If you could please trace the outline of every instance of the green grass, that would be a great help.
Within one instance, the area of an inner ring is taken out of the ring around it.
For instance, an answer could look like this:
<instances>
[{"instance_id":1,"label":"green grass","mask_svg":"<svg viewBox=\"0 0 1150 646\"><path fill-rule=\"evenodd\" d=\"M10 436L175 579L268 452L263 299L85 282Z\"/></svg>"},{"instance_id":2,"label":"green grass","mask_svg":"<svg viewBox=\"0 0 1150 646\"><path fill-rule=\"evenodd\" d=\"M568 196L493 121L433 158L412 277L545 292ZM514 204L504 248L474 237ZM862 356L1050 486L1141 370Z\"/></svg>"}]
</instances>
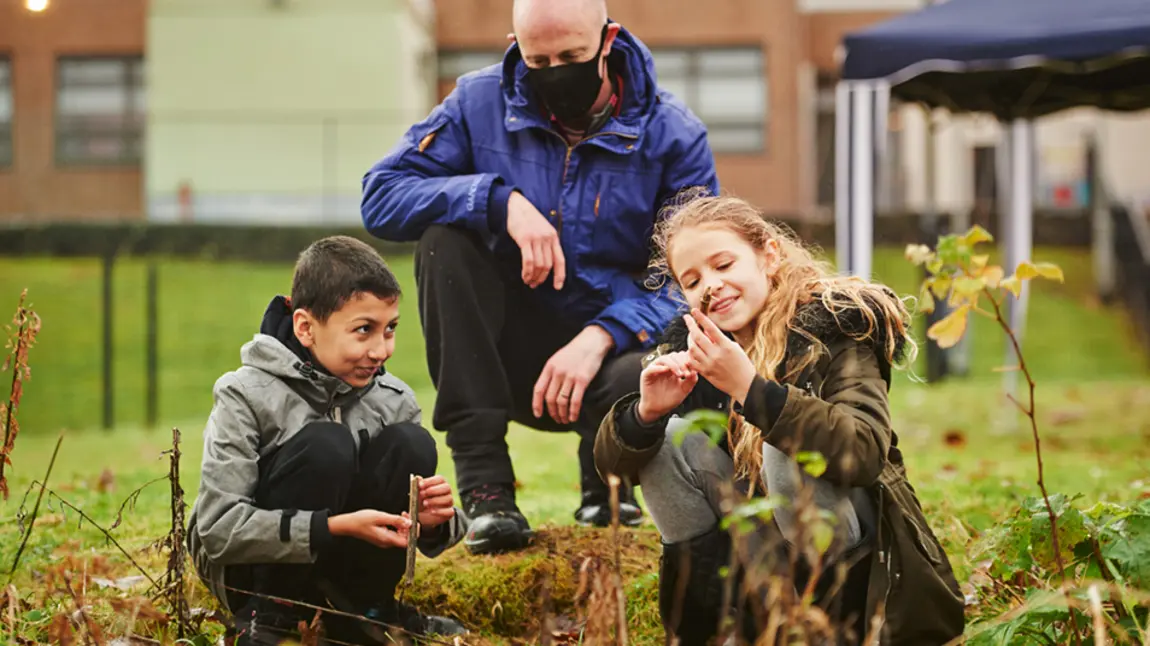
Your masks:
<instances>
[{"instance_id":1,"label":"green grass","mask_svg":"<svg viewBox=\"0 0 1150 646\"><path fill-rule=\"evenodd\" d=\"M182 482L190 503L197 488L203 421L211 405L211 385L219 375L237 366L239 346L254 334L268 299L289 289L290 266L165 261L160 268L160 429L144 429L144 264L124 261L116 268L116 431L101 431L100 266L94 261L0 259L0 309L10 312L22 287L43 320L43 332L29 356L34 370L21 407L22 428L9 470L13 499L0 505L0 569L8 571L19 542L18 506L31 480L42 478L59 430L67 432L49 485L107 527L127 493L168 470L161 453L169 444L168 426L183 430ZM1150 385L1145 352L1133 344L1122 311L1092 301L1089 257L1074 250L1037 250L1036 259L1057 261L1067 274L1067 284L1035 283L1024 350L1038 381L1048 488L1097 500L1129 501L1150 494ZM972 337L972 373L969 379L929 387L900 375L891 394L892 411L911 479L962 580L971 573L966 551L974 538L1012 512L1023 496L1036 494L1033 447L1021 418L999 394L1001 376L991 370L1004 362L1004 339L989 321L975 320ZM536 527L568 526L579 495L575 437L512 428L509 437L524 512ZM470 603L477 617L498 617L497 608L536 599L538 591L517 577L540 577L536 569L499 560L471 558L461 549L420 567L420 578L429 582L428 599L455 609ZM106 560L118 575L132 574L123 557L95 530L55 503L44 509L14 582L24 597L46 594L46 575L73 555ZM399 349L388 368L416 387L429 424L434 398L423 355L410 259L389 261L405 284ZM167 531L169 493L163 483L147 488L114 534L133 555ZM639 643L659 640L652 593L654 561L626 570ZM876 275L902 293L915 292L916 276L897 250L882 250L875 258ZM458 598L464 588L450 588L454 570L475 573L486 593ZM441 433L435 433L441 449L440 471L454 482L450 458ZM648 557L658 538L648 526L637 533ZM114 475L114 489L106 492L97 485L104 470ZM139 555L151 573L163 571L161 559ZM569 557L596 550L577 541ZM27 619L22 628L30 633L44 627ZM208 603L198 588L195 604Z\"/></svg>"}]
</instances>

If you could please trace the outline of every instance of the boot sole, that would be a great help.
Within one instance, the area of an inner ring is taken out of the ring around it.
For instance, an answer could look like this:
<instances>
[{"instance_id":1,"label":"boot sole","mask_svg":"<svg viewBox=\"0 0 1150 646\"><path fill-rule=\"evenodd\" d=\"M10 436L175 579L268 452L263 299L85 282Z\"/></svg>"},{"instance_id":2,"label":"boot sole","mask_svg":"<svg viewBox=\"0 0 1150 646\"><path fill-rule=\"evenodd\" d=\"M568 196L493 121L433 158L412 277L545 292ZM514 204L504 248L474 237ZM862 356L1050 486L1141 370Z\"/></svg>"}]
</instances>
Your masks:
<instances>
[{"instance_id":1,"label":"boot sole","mask_svg":"<svg viewBox=\"0 0 1150 646\"><path fill-rule=\"evenodd\" d=\"M496 525L497 530L481 538L465 537L464 544L472 555L497 554L523 549L531 544L535 533L531 530L523 531L516 528L500 528Z\"/></svg>"}]
</instances>

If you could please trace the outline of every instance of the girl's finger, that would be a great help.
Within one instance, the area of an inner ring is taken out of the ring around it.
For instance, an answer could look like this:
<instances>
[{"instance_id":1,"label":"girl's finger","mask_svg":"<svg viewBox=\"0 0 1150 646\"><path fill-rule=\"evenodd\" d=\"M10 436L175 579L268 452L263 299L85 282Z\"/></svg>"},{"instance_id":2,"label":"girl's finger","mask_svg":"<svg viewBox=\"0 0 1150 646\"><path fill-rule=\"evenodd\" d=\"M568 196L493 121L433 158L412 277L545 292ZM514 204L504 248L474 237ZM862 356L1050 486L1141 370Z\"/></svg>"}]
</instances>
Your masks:
<instances>
[{"instance_id":1,"label":"girl's finger","mask_svg":"<svg viewBox=\"0 0 1150 646\"><path fill-rule=\"evenodd\" d=\"M693 342L691 350L702 349L706 354L714 347L714 343L710 339L699 327L693 316L685 314L684 318L690 333L690 337Z\"/></svg>"},{"instance_id":2,"label":"girl's finger","mask_svg":"<svg viewBox=\"0 0 1150 646\"><path fill-rule=\"evenodd\" d=\"M701 329L712 342L718 343L725 338L722 332L710 318L704 315L697 309L692 312Z\"/></svg>"}]
</instances>

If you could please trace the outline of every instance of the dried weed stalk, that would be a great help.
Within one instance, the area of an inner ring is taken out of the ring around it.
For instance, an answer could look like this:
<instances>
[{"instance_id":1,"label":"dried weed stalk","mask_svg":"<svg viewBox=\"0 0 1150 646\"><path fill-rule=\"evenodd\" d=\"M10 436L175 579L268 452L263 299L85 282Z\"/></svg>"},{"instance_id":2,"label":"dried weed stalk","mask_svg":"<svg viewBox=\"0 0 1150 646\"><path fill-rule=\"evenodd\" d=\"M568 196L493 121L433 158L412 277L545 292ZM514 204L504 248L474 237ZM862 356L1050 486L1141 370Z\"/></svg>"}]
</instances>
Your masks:
<instances>
[{"instance_id":1,"label":"dried weed stalk","mask_svg":"<svg viewBox=\"0 0 1150 646\"><path fill-rule=\"evenodd\" d=\"M9 497L9 490L4 468L11 465L10 457L19 428L17 417L17 412L23 392L23 382L30 380L31 370L28 361L28 350L34 345L41 326L40 318L34 311L24 305L27 289L22 291L11 325L6 326L8 337L5 347L9 353L0 369L0 373L10 369L13 373L7 402L0 403L0 418L4 425L4 440L0 448L0 494L6 502Z\"/></svg>"}]
</instances>

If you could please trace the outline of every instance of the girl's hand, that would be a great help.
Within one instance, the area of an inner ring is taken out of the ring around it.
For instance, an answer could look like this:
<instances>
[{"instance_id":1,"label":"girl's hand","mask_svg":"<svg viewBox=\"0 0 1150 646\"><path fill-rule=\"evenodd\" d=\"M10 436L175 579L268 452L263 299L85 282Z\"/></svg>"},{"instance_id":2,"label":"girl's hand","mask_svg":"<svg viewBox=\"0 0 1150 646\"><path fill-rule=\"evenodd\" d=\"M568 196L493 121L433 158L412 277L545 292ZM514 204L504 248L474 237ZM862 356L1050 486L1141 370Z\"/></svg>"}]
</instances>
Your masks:
<instances>
[{"instance_id":1,"label":"girl's hand","mask_svg":"<svg viewBox=\"0 0 1150 646\"><path fill-rule=\"evenodd\" d=\"M637 412L640 421L645 424L650 424L675 410L686 398L697 384L698 374L687 366L689 359L687 352L676 352L659 357L644 369L640 378L640 397Z\"/></svg>"},{"instance_id":2,"label":"girl's hand","mask_svg":"<svg viewBox=\"0 0 1150 646\"><path fill-rule=\"evenodd\" d=\"M696 308L684 316L689 332L688 368L696 372L740 404L744 403L757 371L742 347L736 342L726 337L712 321Z\"/></svg>"},{"instance_id":3,"label":"girl's hand","mask_svg":"<svg viewBox=\"0 0 1150 646\"><path fill-rule=\"evenodd\" d=\"M419 522L421 526L428 529L438 526L450 520L455 513L451 487L441 474L426 478L421 478L419 486L420 505Z\"/></svg>"}]
</instances>

